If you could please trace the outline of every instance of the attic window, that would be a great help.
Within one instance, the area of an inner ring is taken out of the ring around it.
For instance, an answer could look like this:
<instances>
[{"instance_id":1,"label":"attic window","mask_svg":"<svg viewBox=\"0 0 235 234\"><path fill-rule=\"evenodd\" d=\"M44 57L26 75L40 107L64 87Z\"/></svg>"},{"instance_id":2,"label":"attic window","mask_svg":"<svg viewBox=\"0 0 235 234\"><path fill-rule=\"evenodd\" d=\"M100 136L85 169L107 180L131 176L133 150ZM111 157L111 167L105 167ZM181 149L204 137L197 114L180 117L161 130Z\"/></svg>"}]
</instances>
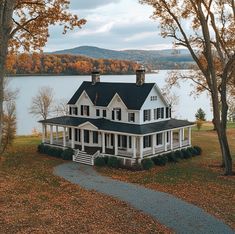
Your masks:
<instances>
[{"instance_id":1,"label":"attic window","mask_svg":"<svg viewBox=\"0 0 235 234\"><path fill-rule=\"evenodd\" d=\"M152 101L156 101L158 99L157 96L151 96L150 99Z\"/></svg>"}]
</instances>

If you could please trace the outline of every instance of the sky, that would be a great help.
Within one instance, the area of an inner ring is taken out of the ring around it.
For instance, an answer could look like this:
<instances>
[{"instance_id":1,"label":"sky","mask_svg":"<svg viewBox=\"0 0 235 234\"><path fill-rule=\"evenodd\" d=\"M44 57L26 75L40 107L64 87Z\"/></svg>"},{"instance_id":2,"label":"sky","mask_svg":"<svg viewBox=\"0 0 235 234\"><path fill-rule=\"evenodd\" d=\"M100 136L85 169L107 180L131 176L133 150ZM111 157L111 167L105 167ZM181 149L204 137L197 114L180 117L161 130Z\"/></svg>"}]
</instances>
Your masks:
<instances>
[{"instance_id":1,"label":"sky","mask_svg":"<svg viewBox=\"0 0 235 234\"><path fill-rule=\"evenodd\" d=\"M59 26L54 26L50 27L48 43L45 48L45 51L49 52L57 50L72 48L86 45L91 46L95 46L108 49L122 50L127 49L145 49L149 50L154 49L167 49L172 48L172 42L168 39L163 39L160 34L157 22L150 18L154 9L147 5L142 5L136 0L71 0L70 10L81 18L85 18L87 20L87 24L82 27L82 29L76 29L62 36L63 27Z\"/></svg>"}]
</instances>

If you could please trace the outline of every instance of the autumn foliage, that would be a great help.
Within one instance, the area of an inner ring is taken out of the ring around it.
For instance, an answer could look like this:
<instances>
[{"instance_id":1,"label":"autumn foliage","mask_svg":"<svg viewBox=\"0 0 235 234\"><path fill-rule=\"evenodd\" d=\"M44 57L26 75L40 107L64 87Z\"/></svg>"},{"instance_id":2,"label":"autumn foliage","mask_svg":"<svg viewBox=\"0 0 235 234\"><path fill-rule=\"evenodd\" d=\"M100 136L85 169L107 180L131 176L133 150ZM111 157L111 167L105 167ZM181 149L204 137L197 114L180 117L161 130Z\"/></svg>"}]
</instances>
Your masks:
<instances>
[{"instance_id":1,"label":"autumn foliage","mask_svg":"<svg viewBox=\"0 0 235 234\"><path fill-rule=\"evenodd\" d=\"M99 59L92 59L87 57L81 56L72 55L64 54L60 55L50 54L45 54L35 53L31 54L27 53L24 53L17 55L10 54L7 59L6 69L8 74L60 74L69 75L82 74L80 75L90 74L94 67L98 69L102 74L125 74L134 73L137 68L138 68L138 64L134 62L121 60Z\"/></svg>"}]
</instances>

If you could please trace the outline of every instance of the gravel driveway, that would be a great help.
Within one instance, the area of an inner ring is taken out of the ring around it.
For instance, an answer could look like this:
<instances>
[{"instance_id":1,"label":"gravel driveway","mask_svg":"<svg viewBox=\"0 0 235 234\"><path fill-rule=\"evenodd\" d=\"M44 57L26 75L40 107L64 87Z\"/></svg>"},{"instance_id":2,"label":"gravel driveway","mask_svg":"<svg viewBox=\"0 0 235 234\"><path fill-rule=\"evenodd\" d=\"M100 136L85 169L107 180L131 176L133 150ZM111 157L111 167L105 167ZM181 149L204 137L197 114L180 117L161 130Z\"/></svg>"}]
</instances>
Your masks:
<instances>
[{"instance_id":1,"label":"gravel driveway","mask_svg":"<svg viewBox=\"0 0 235 234\"><path fill-rule=\"evenodd\" d=\"M216 234L229 234L235 233L232 229L221 221L208 214L200 208L179 199L169 194L145 188L141 186L123 182L99 175L91 166L82 165L74 162L70 162L58 166L54 168L54 174L82 187L89 190L95 190L101 193L109 195L131 204L131 206L146 213L155 218L161 223L172 229L177 233L193 234L194 233L207 234L211 233Z\"/></svg>"}]
</instances>

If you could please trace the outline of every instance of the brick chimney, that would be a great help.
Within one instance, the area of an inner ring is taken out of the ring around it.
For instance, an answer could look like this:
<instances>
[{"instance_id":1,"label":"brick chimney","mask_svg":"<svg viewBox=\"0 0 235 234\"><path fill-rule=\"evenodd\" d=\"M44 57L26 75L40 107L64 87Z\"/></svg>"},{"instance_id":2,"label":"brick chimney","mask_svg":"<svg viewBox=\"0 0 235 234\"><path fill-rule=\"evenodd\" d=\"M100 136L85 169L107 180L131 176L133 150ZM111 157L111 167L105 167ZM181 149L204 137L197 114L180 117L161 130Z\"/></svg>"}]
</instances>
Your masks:
<instances>
[{"instance_id":1,"label":"brick chimney","mask_svg":"<svg viewBox=\"0 0 235 234\"><path fill-rule=\"evenodd\" d=\"M95 68L94 68L91 74L92 78L92 84L94 85L98 82L100 82L100 72Z\"/></svg>"},{"instance_id":2,"label":"brick chimney","mask_svg":"<svg viewBox=\"0 0 235 234\"><path fill-rule=\"evenodd\" d=\"M145 69L143 65L137 70L136 71L136 85L138 86L142 86L145 82Z\"/></svg>"}]
</instances>

